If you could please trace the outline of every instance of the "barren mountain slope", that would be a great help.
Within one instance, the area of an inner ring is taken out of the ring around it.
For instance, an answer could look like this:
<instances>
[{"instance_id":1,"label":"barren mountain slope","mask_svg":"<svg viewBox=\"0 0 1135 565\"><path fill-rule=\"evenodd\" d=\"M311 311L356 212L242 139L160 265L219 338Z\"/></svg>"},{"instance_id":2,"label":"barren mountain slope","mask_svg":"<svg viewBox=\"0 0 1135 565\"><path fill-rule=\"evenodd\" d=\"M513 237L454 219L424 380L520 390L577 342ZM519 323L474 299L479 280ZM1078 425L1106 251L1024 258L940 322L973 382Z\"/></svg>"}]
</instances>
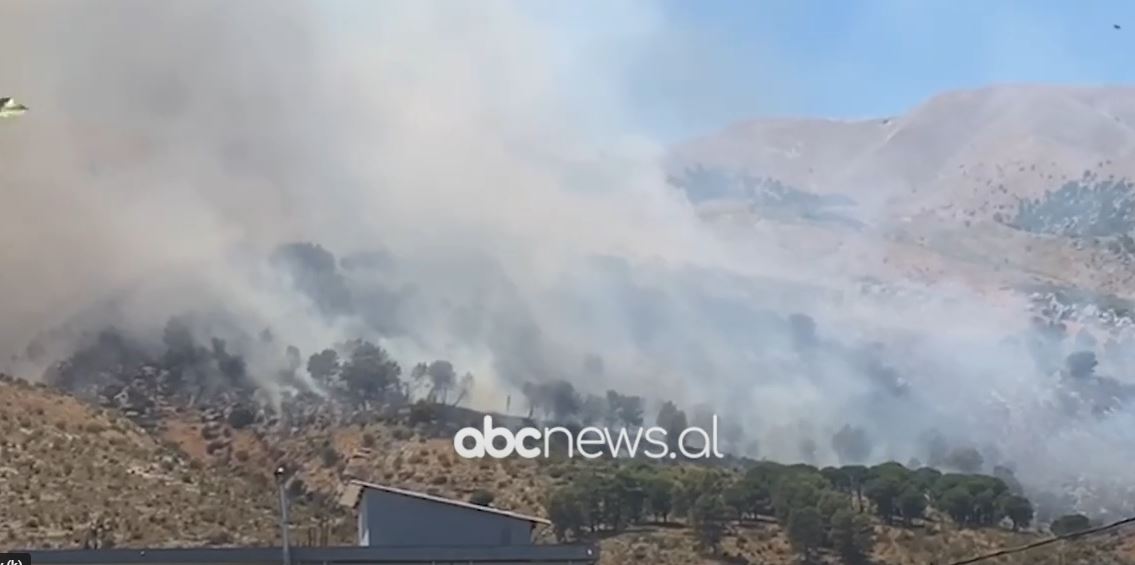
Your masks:
<instances>
[{"instance_id":1,"label":"barren mountain slope","mask_svg":"<svg viewBox=\"0 0 1135 565\"><path fill-rule=\"evenodd\" d=\"M1131 266L1135 240L1125 241L1135 229L1135 88L1107 87L1002 86L940 94L899 117L850 122L813 119L770 119L749 121L676 147L669 165L672 180L685 190L711 224L739 235L748 229L754 245L774 242L785 256L830 263L834 270L884 281L962 281L982 291L1037 283L1075 286L1091 292L1128 296L1135 271Z\"/></svg>"},{"instance_id":2,"label":"barren mountain slope","mask_svg":"<svg viewBox=\"0 0 1135 565\"><path fill-rule=\"evenodd\" d=\"M147 433L118 412L98 409L49 388L2 376L0 391L6 409L0 413L0 547L22 547L141 546L146 547L275 543L278 534L275 488L270 482L221 471L184 455L176 447Z\"/></svg>"},{"instance_id":3,"label":"barren mountain slope","mask_svg":"<svg viewBox=\"0 0 1135 565\"><path fill-rule=\"evenodd\" d=\"M1117 87L1093 88L1019 85L993 87L940 94L898 117L856 121L801 119L753 120L676 147L671 166L676 171L699 165L771 177L806 191L846 194L862 202L884 204L895 216L948 205L993 214L992 207L1011 201L1013 197L1033 197L1091 170L1103 175L1135 176L1135 88Z\"/></svg>"}]
</instances>

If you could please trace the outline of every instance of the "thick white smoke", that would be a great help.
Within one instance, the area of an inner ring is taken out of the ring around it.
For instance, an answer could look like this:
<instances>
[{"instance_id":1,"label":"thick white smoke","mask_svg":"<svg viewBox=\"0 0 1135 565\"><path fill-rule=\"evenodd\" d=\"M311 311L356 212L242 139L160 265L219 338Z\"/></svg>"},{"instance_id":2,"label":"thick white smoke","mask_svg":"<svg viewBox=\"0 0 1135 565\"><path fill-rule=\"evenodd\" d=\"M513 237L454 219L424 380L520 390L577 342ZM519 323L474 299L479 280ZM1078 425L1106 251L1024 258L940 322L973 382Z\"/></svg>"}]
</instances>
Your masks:
<instances>
[{"instance_id":1,"label":"thick white smoke","mask_svg":"<svg viewBox=\"0 0 1135 565\"><path fill-rule=\"evenodd\" d=\"M600 393L607 388L714 408L768 457L797 459L801 439L816 441L818 462L835 462L828 438L845 423L865 427L875 440L873 459L923 457L922 433L936 429L960 444L992 446L1024 476L1044 487L1075 471L1107 480L1124 472L1117 458L1132 448L1132 436L1113 422L1070 420L1043 405L1050 378L1036 367L1026 349L999 341L1029 331L1023 302L992 303L959 285L918 286L920 299L864 298L834 263L778 251L769 241L720 237L666 181L663 148L629 129L626 66L672 24L648 5L586 4L540 12L523 3L381 2L335 3L108 0L96 3L26 2L8 4L0 21L0 85L33 110L0 126L0 351L21 371L25 345L57 327L114 325L153 341L168 318L191 310L220 334L225 319L251 335L265 328L307 354L350 337L379 337L403 364L443 357L479 375L481 405L497 409L522 380L573 379L582 390ZM353 275L357 312L329 318L266 262L274 246L291 241L315 241L341 256L380 249L394 257L393 268ZM801 354L782 317L806 311L819 322L819 339L843 350L878 341L909 391L898 395L843 353ZM592 355L603 358L602 375L583 367ZM55 341L65 355L70 333Z\"/></svg>"}]
</instances>

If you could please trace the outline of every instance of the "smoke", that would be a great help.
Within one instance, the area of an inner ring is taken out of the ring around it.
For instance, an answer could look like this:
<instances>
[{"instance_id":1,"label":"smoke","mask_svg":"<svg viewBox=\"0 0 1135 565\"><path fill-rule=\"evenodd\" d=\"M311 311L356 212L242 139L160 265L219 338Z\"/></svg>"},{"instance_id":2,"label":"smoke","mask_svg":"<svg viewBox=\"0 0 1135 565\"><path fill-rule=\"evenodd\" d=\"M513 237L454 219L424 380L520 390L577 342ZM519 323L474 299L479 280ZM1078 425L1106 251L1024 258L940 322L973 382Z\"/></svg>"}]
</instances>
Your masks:
<instances>
[{"instance_id":1,"label":"smoke","mask_svg":"<svg viewBox=\"0 0 1135 565\"><path fill-rule=\"evenodd\" d=\"M864 295L839 262L784 251L773 238L726 236L704 223L684 196L665 181L665 148L632 131L627 69L678 26L647 5L569 4L538 13L519 3L155 2L112 0L97 3L25 2L9 6L0 24L0 48L10 63L0 67L0 85L33 109L0 126L0 297L0 350L18 371L34 370L24 347L38 338L57 360L86 333L111 325L154 345L169 318L193 311L197 332L231 339L267 386L276 372L263 340L246 339L269 327L275 346L296 345L305 356L357 336L376 338L404 365L443 358L478 375L477 402L496 410L523 382L570 378L578 389L601 394L606 388L715 409L767 457L799 459L801 440L814 441L818 460L836 462L830 435L850 423L872 437L871 459L925 457L925 433L937 430L957 446L978 446L1043 487L1080 473L1098 479L1120 478L1133 438L1116 420L1075 420L1045 404L1053 384L1025 345L1034 338L1023 299L981 296L962 285L887 281L900 295ZM280 243L314 241L335 255L329 264L318 252L292 263L271 260ZM804 311L817 321L816 336L797 336L786 315Z\"/></svg>"}]
</instances>

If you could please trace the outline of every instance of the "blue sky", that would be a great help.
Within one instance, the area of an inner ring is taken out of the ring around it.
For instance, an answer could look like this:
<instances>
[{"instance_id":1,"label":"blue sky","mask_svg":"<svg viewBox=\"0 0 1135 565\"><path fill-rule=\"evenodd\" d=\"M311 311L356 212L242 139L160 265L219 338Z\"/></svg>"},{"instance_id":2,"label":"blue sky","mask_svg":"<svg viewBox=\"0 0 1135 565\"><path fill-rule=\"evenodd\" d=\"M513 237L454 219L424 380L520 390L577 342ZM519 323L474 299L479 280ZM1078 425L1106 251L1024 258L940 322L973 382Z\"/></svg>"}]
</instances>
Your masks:
<instances>
[{"instance_id":1,"label":"blue sky","mask_svg":"<svg viewBox=\"0 0 1135 565\"><path fill-rule=\"evenodd\" d=\"M679 34L686 49L702 53L665 74L658 71L676 57L663 49L647 55L640 67L634 95L640 109L640 124L671 137L706 131L751 115L809 115L844 118L869 117L899 113L940 91L1007 82L1038 82L1084 84L1135 83L1135 1L1123 0L663 0L667 30L662 35Z\"/></svg>"},{"instance_id":2,"label":"blue sky","mask_svg":"<svg viewBox=\"0 0 1135 565\"><path fill-rule=\"evenodd\" d=\"M565 61L571 61L569 75L581 79L610 65L625 92L629 126L664 140L676 140L716 129L741 119L760 116L816 116L838 118L864 118L899 114L940 91L1010 82L1081 84L1135 83L1135 0L516 0L514 5L543 22ZM381 18L387 2L361 0L323 5L348 9L339 14L339 21L367 34L370 18ZM443 11L468 9L480 0L440 0L433 6ZM387 0L394 3L425 0Z\"/></svg>"}]
</instances>

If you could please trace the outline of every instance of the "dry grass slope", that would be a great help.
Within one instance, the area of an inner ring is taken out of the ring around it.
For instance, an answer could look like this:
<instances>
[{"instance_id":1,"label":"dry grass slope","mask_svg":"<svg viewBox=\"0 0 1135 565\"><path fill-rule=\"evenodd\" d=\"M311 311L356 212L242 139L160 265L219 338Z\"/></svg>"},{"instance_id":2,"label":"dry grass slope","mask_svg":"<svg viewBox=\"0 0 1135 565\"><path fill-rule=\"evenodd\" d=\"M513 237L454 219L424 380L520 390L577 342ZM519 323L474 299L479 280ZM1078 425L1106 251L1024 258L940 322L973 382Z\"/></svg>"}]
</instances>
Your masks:
<instances>
[{"instance_id":1,"label":"dry grass slope","mask_svg":"<svg viewBox=\"0 0 1135 565\"><path fill-rule=\"evenodd\" d=\"M470 461L457 458L447 440L429 438L428 430L380 421L344 426L325 426L278 434L228 429L223 432L234 448L209 454L201 433L203 416L186 411L169 416L158 434L150 434L114 412L104 411L47 388L4 377L0 389L8 410L0 416L0 449L4 466L0 468L0 503L8 511L0 528L0 545L7 547L78 547L86 543L141 547L278 543L274 489L268 474L278 461L292 462L303 487L294 492L294 539L301 543L350 544L353 540L353 525L345 510L327 505L347 478L358 478L460 499L482 489L495 495L493 506L543 516L543 495L591 463L581 460L541 462L526 460ZM730 525L719 555L700 552L690 530L682 524L633 526L618 534L599 538L604 564L645 563L668 565L711 563L789 564L798 562L780 525L763 522ZM876 525L875 563L902 564L945 563L994 549L1039 539L1040 534L953 528L947 520L932 519L914 529ZM1071 542L997 561L1003 564L1134 564L1132 532L1120 532L1086 541ZM822 563L840 563L836 555L822 554ZM326 529L317 540L311 533L315 527Z\"/></svg>"},{"instance_id":2,"label":"dry grass slope","mask_svg":"<svg viewBox=\"0 0 1135 565\"><path fill-rule=\"evenodd\" d=\"M5 377L0 384L0 396L5 402L5 411L0 412L0 507L5 509L0 527L0 545L7 547L75 547L83 544L149 546L264 543L275 538L275 515L270 491L237 477L216 473L170 449L120 415L97 409L59 393Z\"/></svg>"}]
</instances>

